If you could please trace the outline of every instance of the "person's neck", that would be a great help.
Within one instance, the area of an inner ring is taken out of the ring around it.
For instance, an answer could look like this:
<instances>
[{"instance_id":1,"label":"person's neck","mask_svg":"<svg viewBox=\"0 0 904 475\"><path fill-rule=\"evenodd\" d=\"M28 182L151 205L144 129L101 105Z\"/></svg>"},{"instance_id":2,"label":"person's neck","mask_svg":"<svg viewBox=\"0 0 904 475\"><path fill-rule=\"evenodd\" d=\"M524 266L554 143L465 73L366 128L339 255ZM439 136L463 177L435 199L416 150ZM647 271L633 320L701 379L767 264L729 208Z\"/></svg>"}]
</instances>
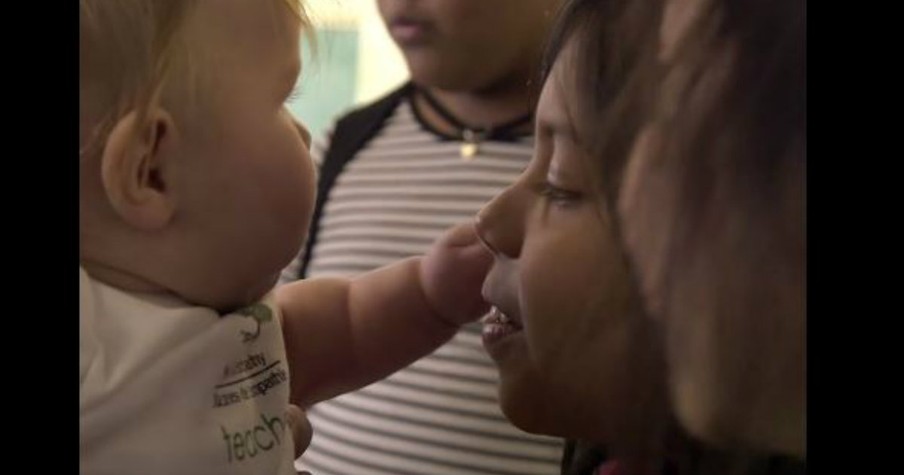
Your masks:
<instances>
[{"instance_id":1,"label":"person's neck","mask_svg":"<svg viewBox=\"0 0 904 475\"><path fill-rule=\"evenodd\" d=\"M529 84L526 78L519 81L511 81L499 86L479 90L461 91L444 90L434 87L422 87L449 113L469 128L484 129L508 122L531 113L536 101L539 90L536 84ZM436 129L449 134L456 134L461 131L446 120L420 95L416 93L415 100L424 120ZM517 132L530 133L533 125L526 122Z\"/></svg>"},{"instance_id":2,"label":"person's neck","mask_svg":"<svg viewBox=\"0 0 904 475\"><path fill-rule=\"evenodd\" d=\"M141 250L139 245L131 244L131 238L120 232L114 231L109 225L95 219L86 223L80 223L79 264L93 279L109 286L131 293L158 294L169 294L167 288L148 276L152 273L146 271L148 253Z\"/></svg>"},{"instance_id":3,"label":"person's neck","mask_svg":"<svg viewBox=\"0 0 904 475\"><path fill-rule=\"evenodd\" d=\"M615 473L622 473L630 475L659 475L663 472L665 461L664 452L658 447L655 449L648 447L641 451L636 450L624 451L616 449L612 449L613 460L617 460L621 466L621 470Z\"/></svg>"},{"instance_id":4,"label":"person's neck","mask_svg":"<svg viewBox=\"0 0 904 475\"><path fill-rule=\"evenodd\" d=\"M115 266L105 264L96 260L81 258L80 265L92 278L109 286L131 293L160 294L168 294L165 288L131 272L126 271Z\"/></svg>"}]
</instances>

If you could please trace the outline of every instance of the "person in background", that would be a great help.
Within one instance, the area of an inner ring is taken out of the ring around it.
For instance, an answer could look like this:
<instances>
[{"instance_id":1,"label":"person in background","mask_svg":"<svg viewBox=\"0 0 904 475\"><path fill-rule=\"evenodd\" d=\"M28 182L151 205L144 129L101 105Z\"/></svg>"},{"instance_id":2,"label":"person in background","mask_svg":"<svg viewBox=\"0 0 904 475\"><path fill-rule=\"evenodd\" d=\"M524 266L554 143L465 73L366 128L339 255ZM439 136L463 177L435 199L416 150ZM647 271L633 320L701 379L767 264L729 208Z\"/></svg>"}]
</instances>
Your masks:
<instances>
[{"instance_id":1,"label":"person in background","mask_svg":"<svg viewBox=\"0 0 904 475\"><path fill-rule=\"evenodd\" d=\"M378 8L393 39L402 51L412 79L378 101L339 118L323 140L316 141L311 152L319 166L318 199L306 248L282 275L283 283L304 277L355 275L422 252L449 225L469 219L522 172L533 153L533 112L539 92L538 73L547 32L561 2L556 0L378 0ZM479 324L467 325L446 345L391 377L363 389L308 408L308 417L314 428L314 439L298 465L319 475L389 474L469 475L514 474L550 475L558 472L563 447L561 440L528 434L512 426L500 412L497 394L497 372L481 345Z\"/></svg>"}]
</instances>

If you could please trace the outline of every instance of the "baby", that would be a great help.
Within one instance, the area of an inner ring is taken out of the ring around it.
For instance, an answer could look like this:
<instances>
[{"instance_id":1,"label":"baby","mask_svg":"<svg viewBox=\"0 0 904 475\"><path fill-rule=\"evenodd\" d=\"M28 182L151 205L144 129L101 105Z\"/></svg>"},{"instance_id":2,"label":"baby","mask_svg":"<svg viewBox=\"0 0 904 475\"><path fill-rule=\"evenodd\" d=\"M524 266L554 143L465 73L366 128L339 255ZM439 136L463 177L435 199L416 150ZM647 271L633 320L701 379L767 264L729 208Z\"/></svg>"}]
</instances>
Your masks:
<instances>
[{"instance_id":1,"label":"baby","mask_svg":"<svg viewBox=\"0 0 904 475\"><path fill-rule=\"evenodd\" d=\"M292 443L285 414L290 401L303 407L380 379L431 351L487 310L479 289L492 257L480 245L470 224L451 229L424 257L408 259L354 279L304 280L270 292L281 269L296 255L307 232L314 199L314 170L307 149L311 137L283 107L300 72L299 35L308 25L302 5L293 0L80 0L80 150L79 154L80 284L80 474L294 474Z\"/></svg>"}]
</instances>

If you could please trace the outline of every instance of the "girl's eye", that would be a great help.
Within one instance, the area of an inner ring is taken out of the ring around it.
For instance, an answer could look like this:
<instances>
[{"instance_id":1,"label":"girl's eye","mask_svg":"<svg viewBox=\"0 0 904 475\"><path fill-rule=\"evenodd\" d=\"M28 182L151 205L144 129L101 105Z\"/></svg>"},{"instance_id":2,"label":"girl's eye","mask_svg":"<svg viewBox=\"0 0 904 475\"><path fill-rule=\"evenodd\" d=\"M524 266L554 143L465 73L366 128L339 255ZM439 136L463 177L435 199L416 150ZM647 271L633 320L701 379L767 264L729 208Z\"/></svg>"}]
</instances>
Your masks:
<instances>
[{"instance_id":1,"label":"girl's eye","mask_svg":"<svg viewBox=\"0 0 904 475\"><path fill-rule=\"evenodd\" d=\"M542 184L540 194L553 203L561 205L571 205L581 200L583 196L582 192L564 189L547 181Z\"/></svg>"}]
</instances>

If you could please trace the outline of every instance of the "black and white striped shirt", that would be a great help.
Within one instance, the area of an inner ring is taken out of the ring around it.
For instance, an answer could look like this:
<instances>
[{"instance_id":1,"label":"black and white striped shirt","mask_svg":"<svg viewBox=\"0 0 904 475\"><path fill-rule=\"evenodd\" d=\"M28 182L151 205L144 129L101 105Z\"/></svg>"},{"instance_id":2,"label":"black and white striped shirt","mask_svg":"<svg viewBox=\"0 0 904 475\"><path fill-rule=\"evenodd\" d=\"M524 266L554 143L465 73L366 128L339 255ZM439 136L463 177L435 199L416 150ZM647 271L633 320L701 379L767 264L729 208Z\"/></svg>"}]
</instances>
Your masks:
<instances>
[{"instance_id":1,"label":"black and white striped shirt","mask_svg":"<svg viewBox=\"0 0 904 475\"><path fill-rule=\"evenodd\" d=\"M487 475L492 474L557 475L562 451L562 440L526 434L511 425L500 412L497 396L497 370L481 345L479 323L467 326L437 351L383 380L362 389L316 405L307 412L314 429L314 439L297 465L317 475ZM348 276L367 271L409 256L423 254L440 234L450 226L471 219L482 206L512 182L526 166L532 153L532 138L525 137L512 142L483 142L478 155L468 162L460 157L460 143L429 130L418 118L407 99L402 101L375 137L371 139L341 173L325 205L309 268L309 276ZM326 143L315 143L312 154L319 161ZM283 275L290 281L297 273L298 260Z\"/></svg>"}]
</instances>

